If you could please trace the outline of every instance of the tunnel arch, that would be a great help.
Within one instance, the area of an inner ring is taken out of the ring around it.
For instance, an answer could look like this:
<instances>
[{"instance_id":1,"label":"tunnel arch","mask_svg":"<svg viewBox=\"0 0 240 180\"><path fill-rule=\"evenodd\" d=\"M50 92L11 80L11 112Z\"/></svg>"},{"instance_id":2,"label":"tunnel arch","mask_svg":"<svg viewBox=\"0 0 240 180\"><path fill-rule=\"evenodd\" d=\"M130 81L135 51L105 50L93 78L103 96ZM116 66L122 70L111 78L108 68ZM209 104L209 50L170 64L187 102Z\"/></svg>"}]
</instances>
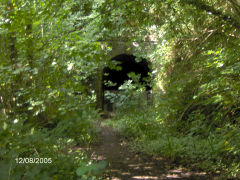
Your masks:
<instances>
[{"instance_id":1,"label":"tunnel arch","mask_svg":"<svg viewBox=\"0 0 240 180\"><path fill-rule=\"evenodd\" d=\"M104 91L118 91L120 86L126 81L132 79L129 77L129 73L133 72L135 74L139 76L139 83L146 88L147 91L151 90L151 87L149 83L149 79L151 79L150 75L151 73L151 63L145 59L143 58L138 58L135 56L131 54L119 54L111 59L109 62L108 66L103 69L103 79L102 77L103 85L102 84L103 92L103 97L104 95ZM112 85L107 84L106 82L110 82L108 81L112 82ZM106 101L104 98L104 103L105 105Z\"/></svg>"},{"instance_id":2,"label":"tunnel arch","mask_svg":"<svg viewBox=\"0 0 240 180\"><path fill-rule=\"evenodd\" d=\"M105 67L103 70L103 89L106 90L118 90L118 89L126 80L130 80L131 78L127 75L131 72L133 72L140 75L140 79L139 82L145 86L147 90L150 90L151 88L145 80L150 78L151 71L150 64L146 59L140 57L140 61L136 61L136 56L129 54L121 54L112 58L110 62L110 66ZM110 86L106 85L105 81L110 81L114 83L116 85Z\"/></svg>"}]
</instances>

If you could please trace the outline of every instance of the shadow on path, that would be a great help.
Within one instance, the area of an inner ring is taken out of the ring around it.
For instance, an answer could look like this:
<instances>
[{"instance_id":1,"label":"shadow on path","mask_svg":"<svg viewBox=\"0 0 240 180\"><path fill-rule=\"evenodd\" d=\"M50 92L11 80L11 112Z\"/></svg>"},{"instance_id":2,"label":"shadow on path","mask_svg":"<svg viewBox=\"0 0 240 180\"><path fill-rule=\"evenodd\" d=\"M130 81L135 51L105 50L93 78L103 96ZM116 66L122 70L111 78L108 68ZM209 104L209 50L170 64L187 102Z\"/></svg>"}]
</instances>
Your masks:
<instances>
[{"instance_id":1,"label":"shadow on path","mask_svg":"<svg viewBox=\"0 0 240 180\"><path fill-rule=\"evenodd\" d=\"M160 158L153 158L149 156L142 154L137 154L129 150L126 145L114 131L110 128L102 126L101 131L100 138L98 143L94 144L88 149L91 159L98 160L104 160L108 162L108 166L105 175L105 179L117 180L120 179L142 179L140 180L147 179L145 180L160 179L194 179L198 180L199 179L215 179L205 173L195 172L190 171L183 168L177 168L172 164Z\"/></svg>"}]
</instances>

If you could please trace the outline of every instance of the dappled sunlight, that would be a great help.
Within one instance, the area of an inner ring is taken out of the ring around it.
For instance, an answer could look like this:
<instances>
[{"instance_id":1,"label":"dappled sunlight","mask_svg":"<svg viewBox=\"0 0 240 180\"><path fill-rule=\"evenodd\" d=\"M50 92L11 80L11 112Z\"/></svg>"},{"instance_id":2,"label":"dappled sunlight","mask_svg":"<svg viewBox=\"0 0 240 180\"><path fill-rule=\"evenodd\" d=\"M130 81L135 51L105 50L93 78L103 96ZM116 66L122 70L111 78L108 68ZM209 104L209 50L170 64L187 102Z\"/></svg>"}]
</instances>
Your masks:
<instances>
[{"instance_id":1,"label":"dappled sunlight","mask_svg":"<svg viewBox=\"0 0 240 180\"><path fill-rule=\"evenodd\" d=\"M122 173L121 174L121 175L126 176L130 176L132 174L129 172L124 172Z\"/></svg>"},{"instance_id":2,"label":"dappled sunlight","mask_svg":"<svg viewBox=\"0 0 240 180\"><path fill-rule=\"evenodd\" d=\"M144 169L144 170L148 170L153 168L149 166L145 166Z\"/></svg>"},{"instance_id":3,"label":"dappled sunlight","mask_svg":"<svg viewBox=\"0 0 240 180\"><path fill-rule=\"evenodd\" d=\"M112 129L105 127L101 127L102 131L100 136L100 140L97 144L93 144L90 148L86 149L88 152L92 160L100 161L102 160L106 161L108 165L106 169L105 176L104 174L105 179L117 179L144 179L148 180L155 179L204 179L208 175L204 172L193 172L188 170L184 168L181 168L176 165L172 164L166 160L161 157L154 157L146 155L147 154L137 153L137 154L129 150L126 144Z\"/></svg>"},{"instance_id":4,"label":"dappled sunlight","mask_svg":"<svg viewBox=\"0 0 240 180\"><path fill-rule=\"evenodd\" d=\"M240 179L240 0L91 0L0 0L0 180L57 180L68 179L72 180L165 179L224 179Z\"/></svg>"},{"instance_id":5,"label":"dappled sunlight","mask_svg":"<svg viewBox=\"0 0 240 180\"><path fill-rule=\"evenodd\" d=\"M149 161L153 161L155 162L151 164L153 165L145 165L150 163L138 163L134 164L130 162L125 162L125 163L121 165L121 164L116 165L113 163L114 165L109 167L112 177L117 177L123 179L145 179L149 180L154 179L206 179L206 175L208 175L204 172L192 172L182 168L179 168L167 170L162 166L157 166L155 161L151 159L149 159ZM123 166L122 165L125 165L125 167Z\"/></svg>"},{"instance_id":6,"label":"dappled sunlight","mask_svg":"<svg viewBox=\"0 0 240 180\"><path fill-rule=\"evenodd\" d=\"M148 176L133 176L132 179L142 179L140 180L145 179L150 179L148 180L154 179L158 179L158 177Z\"/></svg>"}]
</instances>

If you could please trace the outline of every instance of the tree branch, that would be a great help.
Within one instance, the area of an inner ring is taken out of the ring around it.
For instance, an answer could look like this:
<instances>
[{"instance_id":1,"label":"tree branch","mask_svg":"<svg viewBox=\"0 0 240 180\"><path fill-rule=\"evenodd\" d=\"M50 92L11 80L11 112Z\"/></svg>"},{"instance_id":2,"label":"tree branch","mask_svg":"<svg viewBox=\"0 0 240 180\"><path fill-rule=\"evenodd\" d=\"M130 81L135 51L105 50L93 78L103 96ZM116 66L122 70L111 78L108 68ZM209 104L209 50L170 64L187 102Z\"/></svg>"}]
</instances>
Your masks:
<instances>
[{"instance_id":1,"label":"tree branch","mask_svg":"<svg viewBox=\"0 0 240 180\"><path fill-rule=\"evenodd\" d=\"M125 4L131 2L131 1L134 2L134 0L128 0L130 1L125 1L122 3L121 3L117 6L115 6L111 9L102 13L101 13L94 17L90 19L84 23L79 27L79 30L82 30L86 25L90 23L104 14L105 14L109 13Z\"/></svg>"},{"instance_id":2,"label":"tree branch","mask_svg":"<svg viewBox=\"0 0 240 180\"><path fill-rule=\"evenodd\" d=\"M204 4L204 2L197 0L182 0L181 3L185 4L192 5L197 8L203 11L210 12L211 14L220 18L226 22L231 23L234 27L239 28L240 28L240 23L234 18L230 15L222 14L224 13L220 11L215 9L212 7L206 4ZM229 0L230 2L235 0Z\"/></svg>"},{"instance_id":3,"label":"tree branch","mask_svg":"<svg viewBox=\"0 0 240 180\"><path fill-rule=\"evenodd\" d=\"M239 19L240 17L240 2L236 0L229 0L229 1L234 9L234 10L237 15Z\"/></svg>"}]
</instances>

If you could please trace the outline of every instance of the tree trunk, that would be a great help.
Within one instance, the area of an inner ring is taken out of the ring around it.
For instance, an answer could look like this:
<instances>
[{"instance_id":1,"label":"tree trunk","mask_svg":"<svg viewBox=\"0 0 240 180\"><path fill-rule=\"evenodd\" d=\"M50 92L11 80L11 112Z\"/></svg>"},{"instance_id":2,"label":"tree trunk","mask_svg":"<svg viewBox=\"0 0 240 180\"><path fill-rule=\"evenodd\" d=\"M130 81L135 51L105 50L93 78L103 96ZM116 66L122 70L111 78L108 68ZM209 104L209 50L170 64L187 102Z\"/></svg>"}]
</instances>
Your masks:
<instances>
[{"instance_id":1,"label":"tree trunk","mask_svg":"<svg viewBox=\"0 0 240 180\"><path fill-rule=\"evenodd\" d=\"M97 108L103 110L104 93L103 88L103 69L101 65L98 69L96 81L96 88L97 104Z\"/></svg>"}]
</instances>

